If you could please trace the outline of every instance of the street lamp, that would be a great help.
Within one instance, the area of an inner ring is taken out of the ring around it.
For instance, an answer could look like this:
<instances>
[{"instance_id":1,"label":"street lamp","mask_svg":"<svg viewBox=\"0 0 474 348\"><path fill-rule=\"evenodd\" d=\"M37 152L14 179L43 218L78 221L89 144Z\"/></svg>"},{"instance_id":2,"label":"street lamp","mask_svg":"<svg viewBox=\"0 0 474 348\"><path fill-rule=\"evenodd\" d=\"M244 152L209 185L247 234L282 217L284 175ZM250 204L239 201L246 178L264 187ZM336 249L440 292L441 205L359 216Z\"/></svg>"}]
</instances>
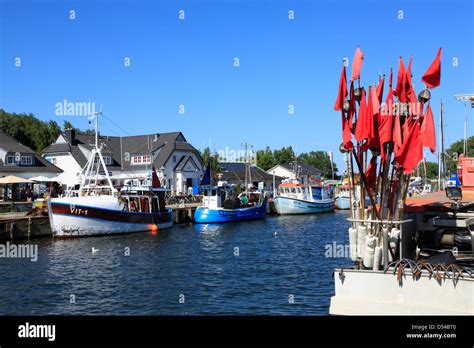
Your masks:
<instances>
[{"instance_id":1,"label":"street lamp","mask_svg":"<svg viewBox=\"0 0 474 348\"><path fill-rule=\"evenodd\" d=\"M467 156L467 102L471 102L471 107L474 108L474 95L462 94L454 96L455 100L464 102L464 142L464 146L463 150L464 156Z\"/></svg>"}]
</instances>

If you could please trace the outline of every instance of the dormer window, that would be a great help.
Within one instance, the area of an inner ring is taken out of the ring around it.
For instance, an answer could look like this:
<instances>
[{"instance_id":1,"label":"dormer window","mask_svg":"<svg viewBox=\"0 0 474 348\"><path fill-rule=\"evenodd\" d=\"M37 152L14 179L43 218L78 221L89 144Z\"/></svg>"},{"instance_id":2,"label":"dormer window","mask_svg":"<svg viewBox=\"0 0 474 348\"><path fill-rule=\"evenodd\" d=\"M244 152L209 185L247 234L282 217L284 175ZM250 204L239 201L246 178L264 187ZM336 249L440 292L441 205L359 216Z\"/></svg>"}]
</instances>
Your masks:
<instances>
[{"instance_id":1,"label":"dormer window","mask_svg":"<svg viewBox=\"0 0 474 348\"><path fill-rule=\"evenodd\" d=\"M112 162L112 157L110 156L103 156L104 161L106 165L112 165L113 161Z\"/></svg>"},{"instance_id":2,"label":"dormer window","mask_svg":"<svg viewBox=\"0 0 474 348\"><path fill-rule=\"evenodd\" d=\"M19 166L17 165L26 166L32 166L33 164L33 157L31 156L21 156L10 155L6 156L6 165L13 166Z\"/></svg>"},{"instance_id":3,"label":"dormer window","mask_svg":"<svg viewBox=\"0 0 474 348\"><path fill-rule=\"evenodd\" d=\"M151 164L151 155L136 155L131 157L131 164L134 165L138 165Z\"/></svg>"}]
</instances>

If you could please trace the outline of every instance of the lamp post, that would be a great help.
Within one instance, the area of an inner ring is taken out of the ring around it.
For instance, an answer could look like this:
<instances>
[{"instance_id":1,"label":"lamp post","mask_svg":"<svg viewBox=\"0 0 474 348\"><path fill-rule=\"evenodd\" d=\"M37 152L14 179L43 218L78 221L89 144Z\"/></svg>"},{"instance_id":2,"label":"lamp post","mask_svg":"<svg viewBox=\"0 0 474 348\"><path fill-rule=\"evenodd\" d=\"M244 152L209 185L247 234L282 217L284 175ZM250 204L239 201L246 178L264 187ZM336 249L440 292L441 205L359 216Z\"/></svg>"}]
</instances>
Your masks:
<instances>
[{"instance_id":1,"label":"lamp post","mask_svg":"<svg viewBox=\"0 0 474 348\"><path fill-rule=\"evenodd\" d=\"M464 102L464 139L463 150L464 156L467 156L468 149L467 148L467 102L470 102L472 108L474 108L474 95L468 95L464 94L464 95L459 94L461 95L456 95L454 96L455 100Z\"/></svg>"}]
</instances>

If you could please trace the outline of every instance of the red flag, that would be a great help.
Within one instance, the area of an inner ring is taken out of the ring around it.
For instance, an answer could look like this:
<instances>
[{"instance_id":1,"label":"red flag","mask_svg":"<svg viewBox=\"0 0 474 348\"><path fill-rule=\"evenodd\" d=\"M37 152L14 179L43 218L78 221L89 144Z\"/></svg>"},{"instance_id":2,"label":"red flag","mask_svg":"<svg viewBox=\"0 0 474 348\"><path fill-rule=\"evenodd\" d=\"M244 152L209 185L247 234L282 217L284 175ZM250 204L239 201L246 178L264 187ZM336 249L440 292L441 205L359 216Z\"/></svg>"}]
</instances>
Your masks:
<instances>
[{"instance_id":1,"label":"red flag","mask_svg":"<svg viewBox=\"0 0 474 348\"><path fill-rule=\"evenodd\" d=\"M399 60L399 66L397 80L397 84L395 89L392 94L398 97L399 101L404 103L407 101L406 98L407 73L404 65L402 57L400 57Z\"/></svg>"},{"instance_id":2,"label":"red flag","mask_svg":"<svg viewBox=\"0 0 474 348\"><path fill-rule=\"evenodd\" d=\"M374 138L375 134L374 127L373 101L374 92L372 86L369 86L368 98L367 103L367 107L364 122L365 120L365 125L366 137L367 141L362 145L362 151L367 151L371 147L376 146L374 143Z\"/></svg>"},{"instance_id":3,"label":"red flag","mask_svg":"<svg viewBox=\"0 0 474 348\"><path fill-rule=\"evenodd\" d=\"M376 92L378 99L380 105L382 102L383 96L384 84L385 80L385 76L381 76L383 77L379 80L379 84L377 85Z\"/></svg>"},{"instance_id":4,"label":"red flag","mask_svg":"<svg viewBox=\"0 0 474 348\"><path fill-rule=\"evenodd\" d=\"M380 139L382 159L385 159L385 153L383 144L392 141L393 137L392 131L393 133L394 118L392 114L393 102L393 97L392 90L390 87L388 93L386 100L385 105L382 109L378 130Z\"/></svg>"},{"instance_id":5,"label":"red flag","mask_svg":"<svg viewBox=\"0 0 474 348\"><path fill-rule=\"evenodd\" d=\"M394 118L393 134L392 137L394 144L394 153L397 154L402 145L402 134L400 122L400 116L396 115Z\"/></svg>"},{"instance_id":6,"label":"red flag","mask_svg":"<svg viewBox=\"0 0 474 348\"><path fill-rule=\"evenodd\" d=\"M370 129L367 129L367 120L366 122L367 115L367 111L366 96L365 89L362 89L362 94L360 103L359 112L354 135L357 141L361 141L368 138L370 133Z\"/></svg>"},{"instance_id":7,"label":"red flag","mask_svg":"<svg viewBox=\"0 0 474 348\"><path fill-rule=\"evenodd\" d=\"M433 154L435 152L436 144L436 134L434 122L433 115L430 105L428 104L425 115L423 119L420 131L421 140L423 146L428 147Z\"/></svg>"},{"instance_id":8,"label":"red flag","mask_svg":"<svg viewBox=\"0 0 474 348\"><path fill-rule=\"evenodd\" d=\"M346 98L348 93L347 90L346 73L346 69L344 65L343 65L341 74L340 79L339 88L337 98L334 106L334 110L337 111L341 110L343 107L344 101Z\"/></svg>"},{"instance_id":9,"label":"red flag","mask_svg":"<svg viewBox=\"0 0 474 348\"><path fill-rule=\"evenodd\" d=\"M343 110L341 110L342 124L342 128L343 144L344 148L348 150L352 150L353 146L353 144L351 140L352 138L349 121L346 118Z\"/></svg>"},{"instance_id":10,"label":"red flag","mask_svg":"<svg viewBox=\"0 0 474 348\"><path fill-rule=\"evenodd\" d=\"M441 54L441 48L439 48L438 52L435 58L425 73L422 78L422 80L428 88L434 88L440 85L441 71L441 60L440 62Z\"/></svg>"},{"instance_id":11,"label":"red flag","mask_svg":"<svg viewBox=\"0 0 474 348\"><path fill-rule=\"evenodd\" d=\"M406 74L406 84L405 88L406 98L408 102L412 103L414 106L417 102L418 104L417 96L414 90L411 77L412 60L411 56L410 59Z\"/></svg>"},{"instance_id":12,"label":"red flag","mask_svg":"<svg viewBox=\"0 0 474 348\"><path fill-rule=\"evenodd\" d=\"M367 188L368 192L372 193L375 192L376 188L376 181L377 175L376 171L377 167L377 156L372 156L371 160L368 166L366 173L365 172L368 187Z\"/></svg>"},{"instance_id":13,"label":"red flag","mask_svg":"<svg viewBox=\"0 0 474 348\"><path fill-rule=\"evenodd\" d=\"M156 172L154 165L152 168L152 188L160 188L161 186L161 184Z\"/></svg>"},{"instance_id":14,"label":"red flag","mask_svg":"<svg viewBox=\"0 0 474 348\"><path fill-rule=\"evenodd\" d=\"M402 167L404 174L410 174L418 164L423 157L422 146L420 134L420 127L418 122L419 121L407 118L405 122L409 122L407 129L409 134L404 134L405 138L403 143L399 150L396 154L395 158L397 163Z\"/></svg>"},{"instance_id":15,"label":"red flag","mask_svg":"<svg viewBox=\"0 0 474 348\"><path fill-rule=\"evenodd\" d=\"M352 65L352 69L351 80L353 81L359 79L362 67L364 56L363 52L361 51L359 47L357 47L354 57Z\"/></svg>"}]
</instances>

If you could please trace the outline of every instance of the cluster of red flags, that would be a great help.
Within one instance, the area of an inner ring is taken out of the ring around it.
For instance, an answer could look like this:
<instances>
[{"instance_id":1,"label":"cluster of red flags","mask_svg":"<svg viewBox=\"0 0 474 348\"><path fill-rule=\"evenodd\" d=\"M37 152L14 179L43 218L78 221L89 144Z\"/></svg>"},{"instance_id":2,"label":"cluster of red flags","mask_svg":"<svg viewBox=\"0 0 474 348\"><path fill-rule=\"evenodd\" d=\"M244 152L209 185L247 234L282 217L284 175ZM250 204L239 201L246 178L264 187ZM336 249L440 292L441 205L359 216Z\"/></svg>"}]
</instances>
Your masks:
<instances>
[{"instance_id":1,"label":"cluster of red flags","mask_svg":"<svg viewBox=\"0 0 474 348\"><path fill-rule=\"evenodd\" d=\"M358 112L356 112L356 102L354 96L354 81L359 80L364 56L363 52L357 47L352 66L350 90L347 90L346 67L343 66L340 79L338 95L333 110L341 112L342 124L343 145L346 150L353 150L352 134L360 146L361 150L376 149L380 151L382 162L388 159L385 144L392 142L397 165L401 167L406 175L411 173L423 157L423 147L427 147L434 153L436 145L435 127L433 115L429 102L424 112L423 102L418 100L412 81L412 57L406 69L403 60L399 57L399 63L396 86L392 89L393 71L390 72L388 93L385 100L385 104L382 104L385 79L383 75L375 85L369 87L367 93L364 88L359 88L360 98ZM429 89L440 86L441 67L441 47L435 58L421 79ZM366 174L369 186L375 185L377 157L373 155ZM353 118L357 114L356 128L352 129ZM398 101L398 111L395 108L394 96ZM405 112L401 112L401 106L404 106ZM346 99L350 93L350 100Z\"/></svg>"}]
</instances>

